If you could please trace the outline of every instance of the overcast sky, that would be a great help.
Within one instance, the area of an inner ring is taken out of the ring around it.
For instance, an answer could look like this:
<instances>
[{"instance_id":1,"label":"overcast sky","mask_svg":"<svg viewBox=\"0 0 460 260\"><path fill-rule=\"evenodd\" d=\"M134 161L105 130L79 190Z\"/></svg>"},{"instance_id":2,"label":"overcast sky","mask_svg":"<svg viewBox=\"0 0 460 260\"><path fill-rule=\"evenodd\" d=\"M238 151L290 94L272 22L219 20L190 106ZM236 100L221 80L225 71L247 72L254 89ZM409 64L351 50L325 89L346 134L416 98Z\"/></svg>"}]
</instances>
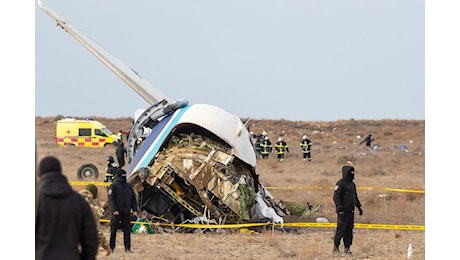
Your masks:
<instances>
[{"instance_id":1,"label":"overcast sky","mask_svg":"<svg viewBox=\"0 0 460 260\"><path fill-rule=\"evenodd\" d=\"M191 103L205 103L218 106L241 117L315 121L328 121L354 119L425 119L425 52L424 1L418 0L314 0L292 1L288 0L226 1L211 0L193 1L49 0L43 3L84 32L172 99L186 99ZM62 30L36 4L35 13L35 116L79 116L132 117L137 108L147 108L148 104L74 39Z\"/></svg>"}]
</instances>

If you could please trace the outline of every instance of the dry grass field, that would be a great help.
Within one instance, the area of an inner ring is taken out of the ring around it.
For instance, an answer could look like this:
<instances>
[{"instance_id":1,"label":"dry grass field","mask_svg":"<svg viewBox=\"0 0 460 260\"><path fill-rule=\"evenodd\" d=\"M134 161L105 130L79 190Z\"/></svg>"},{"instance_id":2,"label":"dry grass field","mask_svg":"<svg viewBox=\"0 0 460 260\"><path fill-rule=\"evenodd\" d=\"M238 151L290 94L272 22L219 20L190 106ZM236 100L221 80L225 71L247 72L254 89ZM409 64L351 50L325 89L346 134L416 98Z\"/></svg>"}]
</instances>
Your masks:
<instances>
[{"instance_id":1,"label":"dry grass field","mask_svg":"<svg viewBox=\"0 0 460 260\"><path fill-rule=\"evenodd\" d=\"M425 231L400 229L400 225L425 226L425 120L348 120L329 122L292 121L278 120L253 120L249 122L250 130L256 133L267 131L273 143L281 134L290 147L285 162L277 162L275 152L266 160L258 159L257 171L261 181L277 200L301 203L321 203L321 208L310 217L291 218L286 216L285 222L314 223L319 216L325 218L334 224L336 220L335 208L332 200L332 188L341 175L341 167L349 160L353 161L356 171L355 181L357 185L359 198L363 206L364 214L355 218L356 224L383 224L394 225L391 229L377 228L355 228L352 250L355 259L406 259L409 240L413 246L413 259L425 259ZM334 227L295 227L297 232L289 233L280 231L279 229L249 234L229 230L219 234L170 234L132 235L132 248L136 253L127 255L123 253L122 233L118 233L116 252L105 258L101 250L98 259L309 259L342 259L344 255L332 256L332 238L334 234ZM54 140L56 121L57 117L36 117L36 141L37 161L48 155L55 155L63 162L63 170L70 181L77 181L77 169L82 163L94 163L100 171L99 181L103 181L107 155L115 155L115 147L93 148L58 147ZM131 129L132 118L95 118L113 131ZM304 132L312 141L312 162L303 161L299 143ZM373 150L358 143L371 133L375 139L374 144L377 148ZM106 197L105 189L101 186L99 191L103 201ZM105 226L106 236L109 237L108 227ZM407 150L401 149L403 145L407 146ZM77 191L82 186L74 186Z\"/></svg>"}]
</instances>

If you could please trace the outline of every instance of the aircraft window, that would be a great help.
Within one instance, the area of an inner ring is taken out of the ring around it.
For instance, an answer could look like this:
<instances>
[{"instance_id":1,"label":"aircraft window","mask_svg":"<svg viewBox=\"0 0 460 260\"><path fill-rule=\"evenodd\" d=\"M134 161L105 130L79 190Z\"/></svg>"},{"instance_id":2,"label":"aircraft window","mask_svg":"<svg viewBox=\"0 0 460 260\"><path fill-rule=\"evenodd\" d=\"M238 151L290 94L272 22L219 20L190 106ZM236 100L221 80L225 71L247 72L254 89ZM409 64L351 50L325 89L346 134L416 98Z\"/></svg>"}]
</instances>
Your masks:
<instances>
[{"instance_id":1,"label":"aircraft window","mask_svg":"<svg viewBox=\"0 0 460 260\"><path fill-rule=\"evenodd\" d=\"M79 131L79 136L91 136L91 128L80 128Z\"/></svg>"}]
</instances>

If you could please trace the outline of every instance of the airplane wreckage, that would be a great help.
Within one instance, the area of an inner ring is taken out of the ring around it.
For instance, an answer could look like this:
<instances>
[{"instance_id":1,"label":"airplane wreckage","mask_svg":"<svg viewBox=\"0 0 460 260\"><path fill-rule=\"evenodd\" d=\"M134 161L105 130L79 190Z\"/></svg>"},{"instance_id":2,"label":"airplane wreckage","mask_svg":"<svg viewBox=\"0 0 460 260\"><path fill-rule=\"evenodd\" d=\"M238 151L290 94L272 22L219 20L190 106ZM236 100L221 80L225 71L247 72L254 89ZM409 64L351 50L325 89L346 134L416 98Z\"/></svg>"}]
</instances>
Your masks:
<instances>
[{"instance_id":1,"label":"airplane wreckage","mask_svg":"<svg viewBox=\"0 0 460 260\"><path fill-rule=\"evenodd\" d=\"M86 48L146 101L150 106L136 119L129 134L127 148L129 165L127 171L127 180L135 190L139 203L139 208L159 218L176 224L185 223L196 223L196 219L208 223L229 224L268 221L275 223L284 223L283 216L291 214L281 201L276 201L259 181L256 171L256 155L246 126L240 118L218 107L205 104L189 104L184 100L172 101L129 67L125 65L67 21L38 1L38 6L62 28ZM147 128L150 132L140 146L136 142Z\"/></svg>"}]
</instances>

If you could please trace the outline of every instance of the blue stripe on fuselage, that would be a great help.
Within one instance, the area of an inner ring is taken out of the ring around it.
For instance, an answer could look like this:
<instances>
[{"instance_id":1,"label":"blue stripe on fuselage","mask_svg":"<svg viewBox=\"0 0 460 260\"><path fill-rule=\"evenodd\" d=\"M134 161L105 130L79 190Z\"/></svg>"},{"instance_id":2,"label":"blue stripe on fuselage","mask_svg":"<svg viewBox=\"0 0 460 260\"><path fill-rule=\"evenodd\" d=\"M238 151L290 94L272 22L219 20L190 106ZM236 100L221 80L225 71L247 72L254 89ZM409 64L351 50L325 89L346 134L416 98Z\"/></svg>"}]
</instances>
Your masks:
<instances>
[{"instance_id":1,"label":"blue stripe on fuselage","mask_svg":"<svg viewBox=\"0 0 460 260\"><path fill-rule=\"evenodd\" d=\"M177 124L180 119L186 111L190 107L189 105L175 111L174 113L170 114L164 118L156 125L154 127L151 132L144 141L140 148L136 153L133 159L129 165L127 173L127 178L133 172L138 169L147 166L156 154L171 131Z\"/></svg>"}]
</instances>

